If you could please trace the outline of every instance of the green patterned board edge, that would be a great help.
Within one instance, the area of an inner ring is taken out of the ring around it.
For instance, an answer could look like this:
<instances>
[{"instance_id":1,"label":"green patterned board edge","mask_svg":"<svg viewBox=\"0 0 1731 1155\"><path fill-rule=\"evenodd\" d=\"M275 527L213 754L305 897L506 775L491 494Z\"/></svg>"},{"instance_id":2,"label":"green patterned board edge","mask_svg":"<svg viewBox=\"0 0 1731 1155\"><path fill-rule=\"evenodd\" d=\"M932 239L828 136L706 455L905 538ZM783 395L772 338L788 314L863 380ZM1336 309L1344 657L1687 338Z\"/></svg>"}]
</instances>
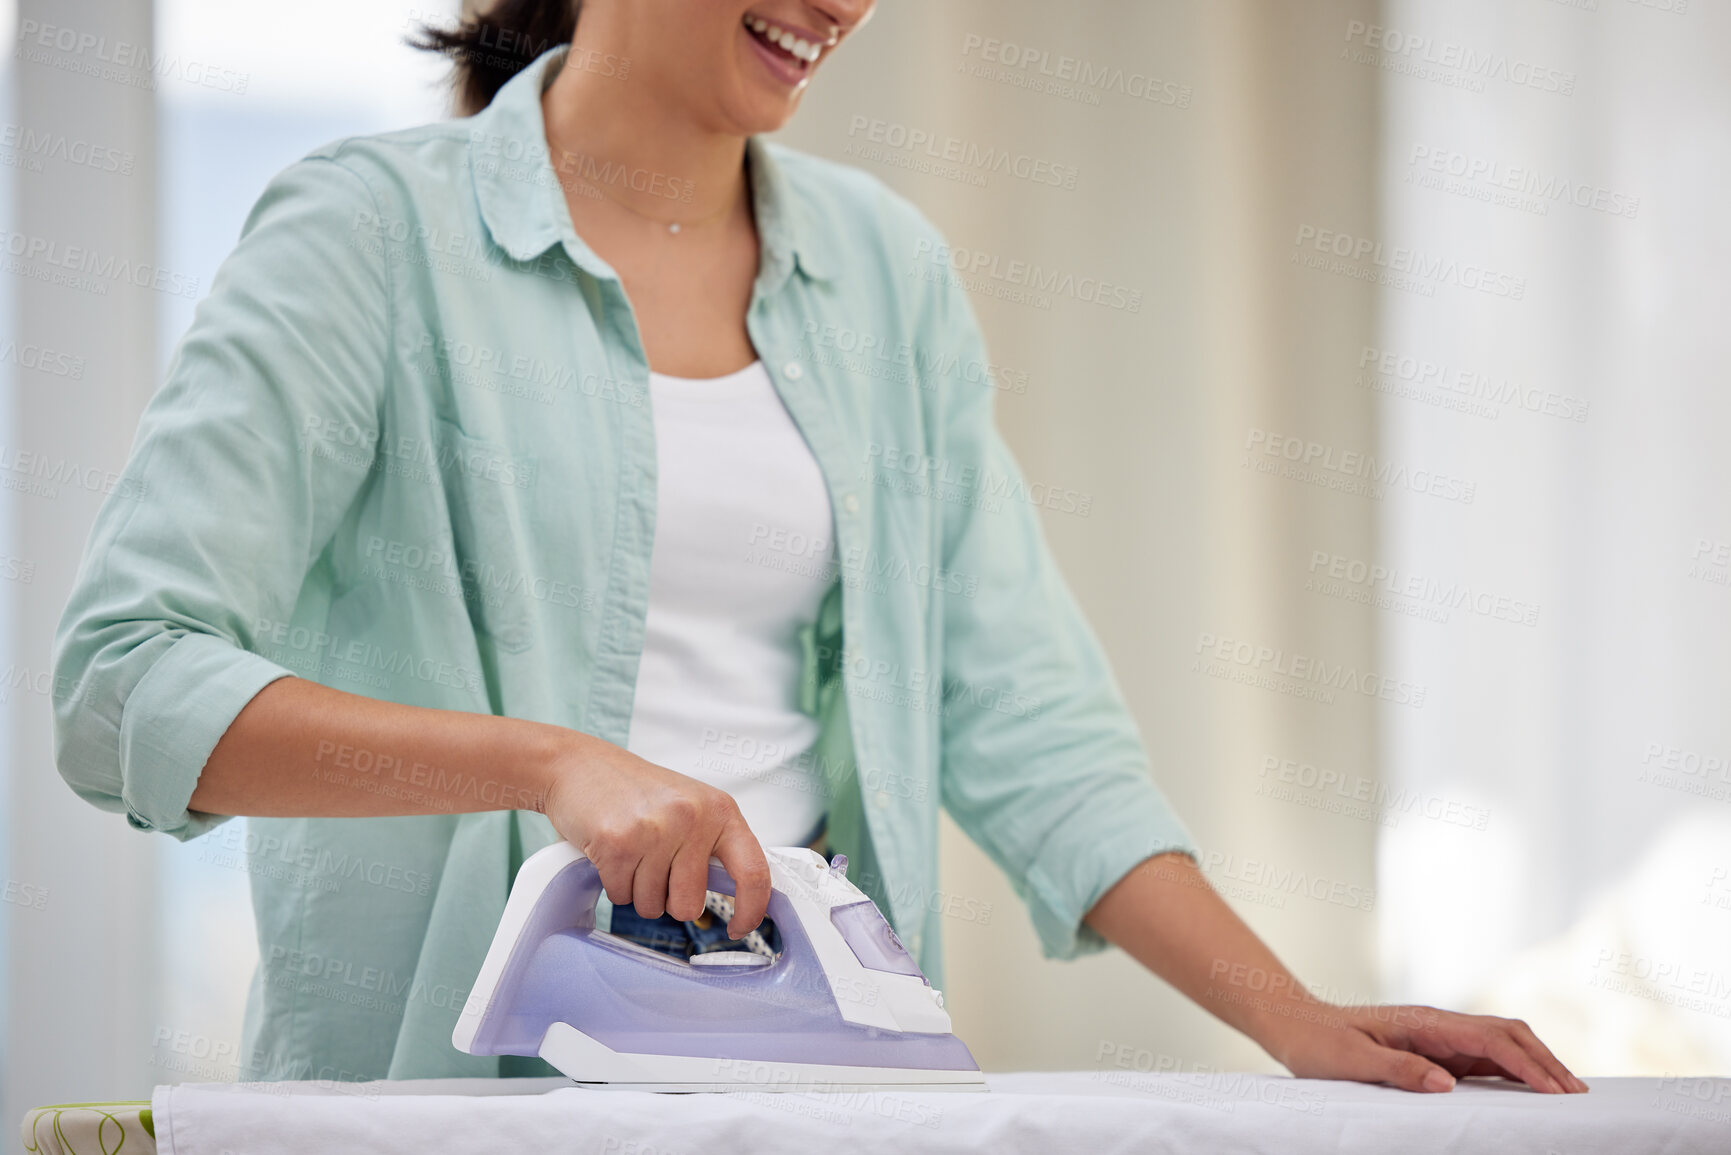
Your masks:
<instances>
[{"instance_id":1,"label":"green patterned board edge","mask_svg":"<svg viewBox=\"0 0 1731 1155\"><path fill-rule=\"evenodd\" d=\"M156 1151L153 1117L149 1101L126 1101L122 1102L78 1102L47 1105L28 1112L20 1127L25 1151L37 1155L151 1155ZM66 1119L66 1112L92 1112ZM44 1123L48 1124L49 1136L41 1133Z\"/></svg>"}]
</instances>

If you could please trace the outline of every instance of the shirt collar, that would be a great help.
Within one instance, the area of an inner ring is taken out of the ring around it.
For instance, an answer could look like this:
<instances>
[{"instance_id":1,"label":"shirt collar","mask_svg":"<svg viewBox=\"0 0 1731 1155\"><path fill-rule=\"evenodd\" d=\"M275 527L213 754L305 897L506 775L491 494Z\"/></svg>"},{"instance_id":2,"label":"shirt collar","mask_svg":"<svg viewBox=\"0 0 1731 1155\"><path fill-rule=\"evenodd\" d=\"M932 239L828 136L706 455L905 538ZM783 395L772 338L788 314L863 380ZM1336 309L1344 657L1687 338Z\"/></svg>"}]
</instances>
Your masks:
<instances>
[{"instance_id":1,"label":"shirt collar","mask_svg":"<svg viewBox=\"0 0 1731 1155\"><path fill-rule=\"evenodd\" d=\"M487 108L470 119L470 165L482 219L494 242L515 260L529 262L561 242L578 266L598 277L617 279L617 274L575 233L546 141L541 95L563 64L568 45L544 53L504 85ZM827 281L834 273L828 254L820 245L823 235L814 225L811 210L800 198L770 146L757 135L747 138L747 163L761 250L759 282L775 288L795 266L807 277Z\"/></svg>"}]
</instances>

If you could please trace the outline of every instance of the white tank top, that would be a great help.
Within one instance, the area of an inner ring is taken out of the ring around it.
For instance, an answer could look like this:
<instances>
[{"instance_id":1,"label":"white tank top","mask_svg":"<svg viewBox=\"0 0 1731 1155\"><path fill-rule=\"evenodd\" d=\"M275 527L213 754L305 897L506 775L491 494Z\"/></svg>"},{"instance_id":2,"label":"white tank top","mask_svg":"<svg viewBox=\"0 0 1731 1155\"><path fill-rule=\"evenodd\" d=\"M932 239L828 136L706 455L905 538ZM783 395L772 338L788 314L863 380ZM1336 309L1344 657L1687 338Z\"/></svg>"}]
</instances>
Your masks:
<instances>
[{"instance_id":1,"label":"white tank top","mask_svg":"<svg viewBox=\"0 0 1731 1155\"><path fill-rule=\"evenodd\" d=\"M657 462L657 502L646 629L627 748L642 758L721 788L733 796L763 845L805 845L818 832L827 808L816 775L805 763L819 726L798 707L803 658L799 635L812 622L836 574L832 512L821 471L760 362L712 380L650 375Z\"/></svg>"}]
</instances>

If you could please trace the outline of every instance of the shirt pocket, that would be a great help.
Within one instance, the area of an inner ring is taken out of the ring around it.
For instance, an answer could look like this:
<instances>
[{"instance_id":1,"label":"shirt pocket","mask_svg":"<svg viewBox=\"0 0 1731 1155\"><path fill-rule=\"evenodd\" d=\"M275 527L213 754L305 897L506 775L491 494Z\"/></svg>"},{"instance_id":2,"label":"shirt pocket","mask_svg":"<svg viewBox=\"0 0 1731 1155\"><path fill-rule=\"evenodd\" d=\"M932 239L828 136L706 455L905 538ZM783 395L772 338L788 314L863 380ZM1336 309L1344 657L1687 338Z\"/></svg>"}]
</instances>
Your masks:
<instances>
[{"instance_id":1,"label":"shirt pocket","mask_svg":"<svg viewBox=\"0 0 1731 1155\"><path fill-rule=\"evenodd\" d=\"M471 436L446 419L438 420L440 474L449 513L454 553L468 612L478 636L487 639L500 651L517 654L532 647L534 639L530 599L535 580L530 568L528 514L537 472L535 458L513 453L503 445Z\"/></svg>"}]
</instances>

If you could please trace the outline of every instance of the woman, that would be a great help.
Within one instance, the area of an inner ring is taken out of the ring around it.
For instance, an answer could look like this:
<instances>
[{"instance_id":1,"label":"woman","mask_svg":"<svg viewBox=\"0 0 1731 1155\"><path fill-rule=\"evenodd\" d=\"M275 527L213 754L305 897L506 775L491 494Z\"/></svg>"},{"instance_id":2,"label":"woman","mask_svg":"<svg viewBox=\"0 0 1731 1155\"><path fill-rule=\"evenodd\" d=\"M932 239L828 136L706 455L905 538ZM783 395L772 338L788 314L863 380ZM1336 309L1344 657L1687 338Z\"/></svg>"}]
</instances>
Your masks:
<instances>
[{"instance_id":1,"label":"woman","mask_svg":"<svg viewBox=\"0 0 1731 1155\"><path fill-rule=\"evenodd\" d=\"M789 118L816 69L870 16L870 0L587 0L503 0L485 20L431 41L456 57L467 119L329 146L278 175L258 203L146 413L124 485L102 510L57 641L59 768L77 792L142 827L186 839L245 814L261 959L246 1020L250 1077L348 1078L526 1074L544 1066L456 1053L450 1032L523 857L562 836L597 862L618 930L681 952L735 945L761 923L768 896L762 843L809 842L841 851L936 979L939 916L931 911L938 801L1013 879L1054 957L1117 944L1299 1073L1445 1091L1459 1074L1503 1074L1550 1093L1585 1089L1521 1023L1417 1008L1333 1008L1313 1000L1204 882L1186 832L1149 780L1143 750L1101 654L1055 569L975 374L988 360L960 289L915 264L943 241L917 211L865 175L761 142ZM898 373L860 377L816 354L825 335L845 329L889 351ZM715 854L739 886L724 933L706 910L705 865Z\"/></svg>"}]
</instances>

